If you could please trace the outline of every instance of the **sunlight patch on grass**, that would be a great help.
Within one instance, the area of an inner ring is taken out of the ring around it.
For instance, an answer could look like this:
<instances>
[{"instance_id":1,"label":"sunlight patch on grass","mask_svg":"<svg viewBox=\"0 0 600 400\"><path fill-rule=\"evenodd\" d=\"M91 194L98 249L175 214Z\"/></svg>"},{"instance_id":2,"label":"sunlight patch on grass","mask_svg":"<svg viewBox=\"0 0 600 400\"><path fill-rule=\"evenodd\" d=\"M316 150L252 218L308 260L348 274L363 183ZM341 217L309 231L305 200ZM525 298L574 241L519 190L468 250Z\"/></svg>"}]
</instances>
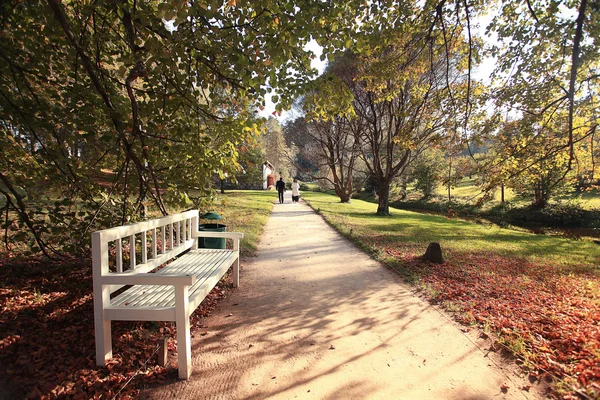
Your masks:
<instances>
[{"instance_id":1,"label":"sunlight patch on grass","mask_svg":"<svg viewBox=\"0 0 600 400\"><path fill-rule=\"evenodd\" d=\"M424 253L429 242L439 242L445 253L462 254L474 252L484 252L519 258L527 258L533 261L549 262L558 266L594 267L600 264L600 246L590 242L583 242L513 230L500 228L494 225L473 223L458 219L451 219L441 216L429 215L390 208L391 217L376 216L376 204L354 199L351 204L342 204L337 197L321 193L310 192L304 194L304 199L311 203L313 209L318 209L331 224L347 236L350 231L354 239L362 241L365 246L385 247L399 245L420 256Z\"/></svg>"},{"instance_id":2,"label":"sunlight patch on grass","mask_svg":"<svg viewBox=\"0 0 600 400\"><path fill-rule=\"evenodd\" d=\"M451 194L452 198L469 203L473 203L482 197L483 194L476 178L463 178L451 190ZM561 196L550 201L562 201L573 202L586 209L600 208L600 194L596 190L578 194L574 192L565 196ZM530 200L520 199L510 187L505 188L505 201L510 202L516 205L525 206L530 204ZM492 200L486 204L486 207L493 206L499 204L501 200L501 192L499 187L493 193ZM437 186L434 192L436 195L447 199L447 188L443 186ZM408 195L412 198L418 198L415 194L421 192L414 192ZM414 184L408 186L409 191L414 190Z\"/></svg>"},{"instance_id":3,"label":"sunlight patch on grass","mask_svg":"<svg viewBox=\"0 0 600 400\"><path fill-rule=\"evenodd\" d=\"M589 192L583 193L576 195L576 194L564 199L572 201L579 205L585 209L600 209L600 196L597 192L593 191L594 192Z\"/></svg>"},{"instance_id":4,"label":"sunlight patch on grass","mask_svg":"<svg viewBox=\"0 0 600 400\"><path fill-rule=\"evenodd\" d=\"M253 255L256 251L266 223L273 207L274 195L272 191L250 190L237 190L235 191L228 191L224 194L217 194L213 206L203 212L210 211L220 214L223 218L219 223L227 224L227 231L238 231L244 233L244 237L241 243L241 251L243 256Z\"/></svg>"}]
</instances>

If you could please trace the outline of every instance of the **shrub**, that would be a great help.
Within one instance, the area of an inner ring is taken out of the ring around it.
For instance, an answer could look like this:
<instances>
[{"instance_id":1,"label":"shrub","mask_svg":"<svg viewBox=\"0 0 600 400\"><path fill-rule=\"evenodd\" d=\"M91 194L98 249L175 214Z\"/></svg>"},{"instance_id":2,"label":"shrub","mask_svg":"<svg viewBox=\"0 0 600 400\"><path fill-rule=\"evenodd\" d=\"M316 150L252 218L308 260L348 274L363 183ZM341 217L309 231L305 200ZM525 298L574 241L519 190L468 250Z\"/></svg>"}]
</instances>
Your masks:
<instances>
[{"instance_id":1,"label":"shrub","mask_svg":"<svg viewBox=\"0 0 600 400\"><path fill-rule=\"evenodd\" d=\"M508 204L501 204L490 209L485 215L496 222L502 222L517 225L523 224L552 227L600 227L600 209L584 209L580 205L569 203L557 203L555 204L550 204L543 208L539 208L531 206L525 207L513 207Z\"/></svg>"}]
</instances>

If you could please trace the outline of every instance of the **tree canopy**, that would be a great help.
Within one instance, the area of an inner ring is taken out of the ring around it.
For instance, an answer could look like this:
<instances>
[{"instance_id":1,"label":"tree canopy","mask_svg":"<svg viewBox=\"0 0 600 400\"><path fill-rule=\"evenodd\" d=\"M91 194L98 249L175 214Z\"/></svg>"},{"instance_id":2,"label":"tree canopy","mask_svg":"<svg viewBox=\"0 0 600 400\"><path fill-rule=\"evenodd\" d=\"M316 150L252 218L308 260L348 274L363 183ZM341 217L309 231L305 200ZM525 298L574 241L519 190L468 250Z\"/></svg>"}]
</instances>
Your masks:
<instances>
[{"instance_id":1,"label":"tree canopy","mask_svg":"<svg viewBox=\"0 0 600 400\"><path fill-rule=\"evenodd\" d=\"M310 64L313 54L303 48L313 38L331 50L344 44L339 35L356 25L356 13L365 8L357 2L313 2L297 7L293 1L263 1L251 4L233 1L170 2L152 1L11 1L0 5L0 121L3 156L0 162L0 191L3 196L5 240L7 247L16 239L48 254L60 252L59 243L77 248L86 243L89 230L136 218L148 206L167 214L169 203L182 205L189 201L189 188L206 189L213 174L236 168L237 144L261 131L254 114L270 87L278 89L273 101L285 108L315 73Z\"/></svg>"},{"instance_id":2,"label":"tree canopy","mask_svg":"<svg viewBox=\"0 0 600 400\"><path fill-rule=\"evenodd\" d=\"M294 99L315 87L312 54L305 46L313 39L324 48L322 59L332 61L348 49L356 56L357 74L340 86L340 76L318 87L331 104L313 102L315 116L324 120L333 115L344 115L354 122L354 132L363 136L363 161L385 190L421 147L437 136L474 140L475 126L471 124L482 88L474 83L471 71L480 59L484 44L474 31L475 19L485 11L497 11L487 31L499 39L489 50L499 61L489 93L499 112L485 124L495 136L501 127L524 116L537 122L529 134L521 133L520 140L529 138L530 158L518 161L522 169L490 168L517 176L525 167L561 154L560 173L551 173L554 187L576 168L578 179L594 178L600 71L600 4L591 0L532 0L520 2L431 0L399 3L392 0L366 2L355 0L307 2L264 0L259 2L219 1L164 2L160 1L9 0L0 4L0 142L4 151L0 161L0 189L5 248L18 242L49 255L86 246L89 230L142 217L147 210L164 214L173 206L198 205L214 175L233 177L239 169L238 152L252 143L264 127L255 110L264 106L265 95L274 90L272 98L280 111L288 107ZM383 189L379 213L387 214L387 198ZM533 149L543 136L553 140L542 148ZM577 149L589 150L590 157L579 156ZM477 119L489 117L479 112Z\"/></svg>"}]
</instances>

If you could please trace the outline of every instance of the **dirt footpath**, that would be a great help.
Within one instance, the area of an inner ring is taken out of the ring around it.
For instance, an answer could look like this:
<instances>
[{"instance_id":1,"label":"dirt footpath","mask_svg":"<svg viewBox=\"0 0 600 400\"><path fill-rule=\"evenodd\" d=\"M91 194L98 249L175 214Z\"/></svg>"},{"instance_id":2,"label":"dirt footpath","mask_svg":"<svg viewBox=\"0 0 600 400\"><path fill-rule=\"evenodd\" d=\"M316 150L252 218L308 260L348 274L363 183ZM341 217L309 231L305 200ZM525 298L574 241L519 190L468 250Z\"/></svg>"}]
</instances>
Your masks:
<instances>
[{"instance_id":1,"label":"dirt footpath","mask_svg":"<svg viewBox=\"0 0 600 400\"><path fill-rule=\"evenodd\" d=\"M465 333L445 315L415 295L397 274L383 267L338 234L304 203L293 204L288 196L284 205L275 204L256 257L242 261L241 283L205 322L206 328L196 333L192 343L193 371L190 381L181 381L145 392L144 397L159 399L431 399L536 399L535 386L528 392L519 388L530 384L516 375L514 364L503 366L497 354L487 352L490 340L478 339L475 331Z\"/></svg>"}]
</instances>

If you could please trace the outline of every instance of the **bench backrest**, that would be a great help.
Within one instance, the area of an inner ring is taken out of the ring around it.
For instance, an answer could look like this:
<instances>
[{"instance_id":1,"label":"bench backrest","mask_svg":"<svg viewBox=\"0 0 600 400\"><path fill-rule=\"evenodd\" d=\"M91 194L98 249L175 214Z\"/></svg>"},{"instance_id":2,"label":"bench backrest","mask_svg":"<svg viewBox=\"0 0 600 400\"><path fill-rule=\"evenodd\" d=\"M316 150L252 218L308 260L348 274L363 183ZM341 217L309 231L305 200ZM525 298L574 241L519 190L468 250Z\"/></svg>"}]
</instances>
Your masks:
<instances>
[{"instance_id":1,"label":"bench backrest","mask_svg":"<svg viewBox=\"0 0 600 400\"><path fill-rule=\"evenodd\" d=\"M92 260L94 280L101 284L102 277L109 274L132 273L130 272L142 273L150 271L170 260L188 249L197 247L197 240L193 239L193 235L197 233L199 214L198 210L193 210L160 218L112 228L99 231L92 233ZM111 293L117 290L122 286L113 285L109 288Z\"/></svg>"}]
</instances>

